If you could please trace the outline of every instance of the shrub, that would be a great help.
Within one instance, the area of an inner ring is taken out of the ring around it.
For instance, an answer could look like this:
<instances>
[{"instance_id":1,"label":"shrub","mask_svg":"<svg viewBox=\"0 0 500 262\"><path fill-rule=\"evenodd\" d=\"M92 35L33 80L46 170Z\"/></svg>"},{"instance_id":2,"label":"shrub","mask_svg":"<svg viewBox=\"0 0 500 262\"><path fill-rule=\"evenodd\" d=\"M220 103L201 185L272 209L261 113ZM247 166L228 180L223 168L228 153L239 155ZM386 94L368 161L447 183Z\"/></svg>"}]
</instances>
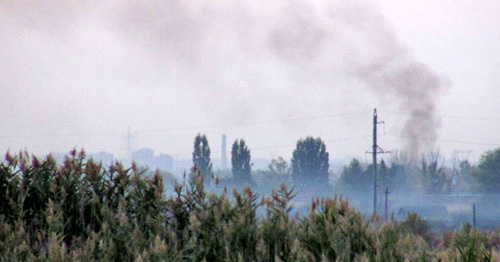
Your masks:
<instances>
[{"instance_id":1,"label":"shrub","mask_svg":"<svg viewBox=\"0 0 500 262\"><path fill-rule=\"evenodd\" d=\"M431 230L429 224L424 220L416 213L408 213L405 221L396 224L398 231L402 234L410 235L414 235L422 237L428 245L430 245L432 236Z\"/></svg>"},{"instance_id":2,"label":"shrub","mask_svg":"<svg viewBox=\"0 0 500 262\"><path fill-rule=\"evenodd\" d=\"M100 163L85 159L85 152L73 150L61 166L57 166L50 156L41 160L24 152L17 155L7 154L4 161L0 163L0 195L3 199L0 203L0 261L31 261L35 260L68 261L298 261L423 261L435 259L469 261L492 261L497 251L494 246L498 241L498 235L489 236L473 229L468 225L452 235L438 250L433 250L430 244L432 234L427 223L415 214L409 214L407 220L400 223L387 224L378 229L341 197L312 200L310 212L307 216L293 216L291 203L294 193L283 184L269 196L259 196L249 187L244 187L242 192L235 189L230 196L225 188L219 195L205 190L202 176L197 172L187 175L189 181L175 185L172 192L165 194L162 176L159 172L146 174L135 167L124 168L119 162L105 169Z\"/></svg>"},{"instance_id":3,"label":"shrub","mask_svg":"<svg viewBox=\"0 0 500 262\"><path fill-rule=\"evenodd\" d=\"M455 233L452 239L452 246L456 253L457 258L461 261L492 261L492 252L490 248L488 248L487 238L485 234L474 229L468 223L463 226L461 230Z\"/></svg>"},{"instance_id":4,"label":"shrub","mask_svg":"<svg viewBox=\"0 0 500 262\"><path fill-rule=\"evenodd\" d=\"M367 222L365 222L360 212L349 206L348 202L340 198L335 197L334 199L316 199L312 202L310 214L302 219L298 227L297 237L305 249L313 256L316 261L324 260L333 261L351 261L357 257L361 256L366 257L373 257L375 253L373 235Z\"/></svg>"}]
</instances>

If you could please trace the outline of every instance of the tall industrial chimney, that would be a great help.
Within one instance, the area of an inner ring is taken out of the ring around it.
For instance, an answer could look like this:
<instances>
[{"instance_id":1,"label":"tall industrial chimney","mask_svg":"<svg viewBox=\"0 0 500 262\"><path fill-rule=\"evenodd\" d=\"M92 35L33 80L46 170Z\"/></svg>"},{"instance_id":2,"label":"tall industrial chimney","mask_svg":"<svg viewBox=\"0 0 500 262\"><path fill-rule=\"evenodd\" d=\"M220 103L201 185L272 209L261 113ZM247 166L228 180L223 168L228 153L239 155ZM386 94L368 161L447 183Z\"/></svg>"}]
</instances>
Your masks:
<instances>
[{"instance_id":1,"label":"tall industrial chimney","mask_svg":"<svg viewBox=\"0 0 500 262\"><path fill-rule=\"evenodd\" d=\"M226 134L222 134L222 140L221 157L221 163L222 169L226 169L227 167L227 162L226 145L226 138L227 140Z\"/></svg>"}]
</instances>

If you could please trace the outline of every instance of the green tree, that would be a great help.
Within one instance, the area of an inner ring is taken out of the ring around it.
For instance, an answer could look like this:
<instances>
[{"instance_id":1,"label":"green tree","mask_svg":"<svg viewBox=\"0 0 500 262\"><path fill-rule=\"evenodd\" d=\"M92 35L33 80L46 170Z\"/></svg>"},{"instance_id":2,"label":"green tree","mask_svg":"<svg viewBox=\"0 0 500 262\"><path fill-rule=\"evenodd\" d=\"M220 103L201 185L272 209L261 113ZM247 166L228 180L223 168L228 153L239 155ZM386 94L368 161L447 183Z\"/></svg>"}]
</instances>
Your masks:
<instances>
[{"instance_id":1,"label":"green tree","mask_svg":"<svg viewBox=\"0 0 500 262\"><path fill-rule=\"evenodd\" d=\"M359 160L354 158L349 164L348 166L344 166L340 177L337 183L337 188L343 191L356 191L369 193L372 189L372 171L371 173L372 167L364 169Z\"/></svg>"},{"instance_id":2,"label":"green tree","mask_svg":"<svg viewBox=\"0 0 500 262\"><path fill-rule=\"evenodd\" d=\"M422 160L422 166L420 170L423 188L426 193L436 194L439 193L445 193L449 192L451 184L451 178L447 174L444 166L438 166L438 159L437 155L431 154L428 164L426 160Z\"/></svg>"},{"instance_id":3,"label":"green tree","mask_svg":"<svg viewBox=\"0 0 500 262\"><path fill-rule=\"evenodd\" d=\"M269 169L270 173L274 174L279 177L283 177L288 176L290 172L290 168L287 162L281 157L276 158L278 159L273 159L270 164L269 167Z\"/></svg>"},{"instance_id":4,"label":"green tree","mask_svg":"<svg viewBox=\"0 0 500 262\"><path fill-rule=\"evenodd\" d=\"M393 188L392 187L392 178L393 178L390 173L390 169L387 166L384 160L382 159L380 163L380 165L378 165L378 172L379 184L378 184L381 189L384 190L389 187Z\"/></svg>"},{"instance_id":5,"label":"green tree","mask_svg":"<svg viewBox=\"0 0 500 262\"><path fill-rule=\"evenodd\" d=\"M195 138L194 145L194 150L192 154L193 160L193 164L200 172L207 182L212 172L212 165L210 157L210 148L207 139L205 135L198 134Z\"/></svg>"},{"instance_id":6,"label":"green tree","mask_svg":"<svg viewBox=\"0 0 500 262\"><path fill-rule=\"evenodd\" d=\"M319 138L308 137L305 139L300 139L297 143L296 148L293 153L292 164L292 178L295 183L305 185L313 183L321 183L328 184L329 154L326 150L325 143Z\"/></svg>"},{"instance_id":7,"label":"green tree","mask_svg":"<svg viewBox=\"0 0 500 262\"><path fill-rule=\"evenodd\" d=\"M250 152L244 140L240 139L235 141L232 146L231 155L232 171L233 177L237 180L241 182L252 182L251 173L251 166L250 161L251 157Z\"/></svg>"},{"instance_id":8,"label":"green tree","mask_svg":"<svg viewBox=\"0 0 500 262\"><path fill-rule=\"evenodd\" d=\"M281 186L279 185L283 183L287 184L290 179L290 174L291 170L289 164L281 157L273 159L269 165L268 170L263 171L255 173L261 174L261 184L271 188Z\"/></svg>"},{"instance_id":9,"label":"green tree","mask_svg":"<svg viewBox=\"0 0 500 262\"><path fill-rule=\"evenodd\" d=\"M478 165L476 169L471 170L470 174L474 182L474 186L476 190L481 192L488 193L496 193L500 192L500 148L495 149L495 150L484 153L481 157Z\"/></svg>"},{"instance_id":10,"label":"green tree","mask_svg":"<svg viewBox=\"0 0 500 262\"><path fill-rule=\"evenodd\" d=\"M403 164L392 162L390 166L387 166L384 160L382 159L379 166L378 177L378 184L382 191L388 188L392 192L404 190L408 189L407 175L409 171L407 167Z\"/></svg>"}]
</instances>

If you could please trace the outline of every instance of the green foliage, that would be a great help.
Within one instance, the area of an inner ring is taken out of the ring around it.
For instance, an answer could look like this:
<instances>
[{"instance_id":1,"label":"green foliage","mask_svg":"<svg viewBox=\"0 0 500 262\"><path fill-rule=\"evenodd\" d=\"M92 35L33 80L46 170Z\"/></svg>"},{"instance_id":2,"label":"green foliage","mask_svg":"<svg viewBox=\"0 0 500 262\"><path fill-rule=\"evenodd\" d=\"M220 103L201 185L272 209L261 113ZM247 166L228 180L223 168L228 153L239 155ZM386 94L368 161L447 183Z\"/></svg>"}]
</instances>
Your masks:
<instances>
[{"instance_id":1,"label":"green foliage","mask_svg":"<svg viewBox=\"0 0 500 262\"><path fill-rule=\"evenodd\" d=\"M357 159L352 159L348 166L345 166L342 171L341 175L337 183L336 187L344 192L358 192L368 194L372 192L373 182L373 177L371 169L365 169Z\"/></svg>"},{"instance_id":2,"label":"green foliage","mask_svg":"<svg viewBox=\"0 0 500 262\"><path fill-rule=\"evenodd\" d=\"M436 194L449 192L451 185L452 180L447 174L445 168L442 166L438 166L438 158L434 156L431 156L428 163L423 159L422 162L420 171L421 175L423 190L427 193Z\"/></svg>"},{"instance_id":3,"label":"green foliage","mask_svg":"<svg viewBox=\"0 0 500 262\"><path fill-rule=\"evenodd\" d=\"M400 163L394 162L388 167L383 159L382 159L379 166L378 177L378 184L381 189L389 188L393 192L402 191L406 191L409 189L410 185L407 184L411 181L408 181L410 170L406 165Z\"/></svg>"},{"instance_id":4,"label":"green foliage","mask_svg":"<svg viewBox=\"0 0 500 262\"><path fill-rule=\"evenodd\" d=\"M289 166L287 162L281 157L276 158L278 159L272 159L272 160L269 166L269 172L274 175L278 177L287 178L290 174L291 171Z\"/></svg>"},{"instance_id":5,"label":"green foliage","mask_svg":"<svg viewBox=\"0 0 500 262\"><path fill-rule=\"evenodd\" d=\"M474 229L468 223L463 226L461 230L454 235L452 241L452 245L457 254L460 261L474 262L475 261L492 261L492 257L491 250L488 246L487 239L485 234Z\"/></svg>"},{"instance_id":6,"label":"green foliage","mask_svg":"<svg viewBox=\"0 0 500 262\"><path fill-rule=\"evenodd\" d=\"M269 196L259 196L246 186L240 193L235 189L230 197L225 189L220 195L205 191L203 177L195 173L188 176L189 180L181 184L176 183L169 197L165 196L163 178L159 172L147 175L133 166L128 169L117 163L106 169L99 164L85 158L84 152L73 150L61 166L57 166L51 157L41 160L29 155L25 152L15 156L7 154L5 161L0 163L0 192L4 198L0 208L0 260L5 261L241 261L425 261L441 257L446 261L493 261L498 258L493 248L493 242L486 235L467 226L454 234L446 248L441 250L432 249L430 244L431 234L427 225L416 215L409 215L405 222L384 225L380 230L368 221L343 198L313 199L309 216L292 216L293 207L290 203L295 194L283 184Z\"/></svg>"},{"instance_id":7,"label":"green foliage","mask_svg":"<svg viewBox=\"0 0 500 262\"><path fill-rule=\"evenodd\" d=\"M428 223L421 218L418 214L414 213L408 213L406 220L400 223L396 224L398 231L403 234L410 235L414 235L422 237L426 242L430 244L431 240L431 236L432 236L430 227Z\"/></svg>"},{"instance_id":8,"label":"green foliage","mask_svg":"<svg viewBox=\"0 0 500 262\"><path fill-rule=\"evenodd\" d=\"M335 188L341 192L348 194L351 194L355 197L372 195L373 189L373 167L371 164L366 166L362 165L360 161L354 158L348 165L344 167L340 176L336 183ZM392 192L402 191L407 189L407 176L408 170L404 165L393 162L388 168L384 160L382 160L378 166L378 187L384 190L387 188Z\"/></svg>"},{"instance_id":9,"label":"green foliage","mask_svg":"<svg viewBox=\"0 0 500 262\"><path fill-rule=\"evenodd\" d=\"M400 251L399 243L401 238L396 228L393 224L387 224L382 227L378 240L378 247L379 251L377 255L377 261L404 261L404 254Z\"/></svg>"},{"instance_id":10,"label":"green foliage","mask_svg":"<svg viewBox=\"0 0 500 262\"><path fill-rule=\"evenodd\" d=\"M205 135L198 134L195 138L194 145L194 149L192 154L193 164L201 173L205 177L205 181L209 181L209 179L212 173L212 165L210 155L210 149L207 138Z\"/></svg>"},{"instance_id":11,"label":"green foliage","mask_svg":"<svg viewBox=\"0 0 500 262\"><path fill-rule=\"evenodd\" d=\"M306 137L307 138L298 140L291 162L292 164L292 179L296 184L301 185L321 184L326 185L330 182L328 180L329 158L329 154L326 150L325 143L320 138Z\"/></svg>"},{"instance_id":12,"label":"green foliage","mask_svg":"<svg viewBox=\"0 0 500 262\"><path fill-rule=\"evenodd\" d=\"M475 183L475 190L480 192L489 193L496 193L500 192L500 148L487 152L481 156L479 163L476 169L470 173L472 178Z\"/></svg>"},{"instance_id":13,"label":"green foliage","mask_svg":"<svg viewBox=\"0 0 500 262\"><path fill-rule=\"evenodd\" d=\"M299 240L308 252L313 256L315 261L320 261L324 260L331 261L352 261L359 257L363 257L370 258L375 256L374 240L374 236L367 222L365 222L361 214L356 210L349 206L348 202L338 197L331 199L313 200L309 216L304 217L299 226L297 234Z\"/></svg>"},{"instance_id":14,"label":"green foliage","mask_svg":"<svg viewBox=\"0 0 500 262\"><path fill-rule=\"evenodd\" d=\"M278 159L273 159L269 165L269 168L266 170L257 170L253 172L252 176L256 183L261 189L265 189L268 192L275 188L279 187L282 183L286 184L290 184L291 180L290 175L291 175L291 171L290 167L286 161L281 157L276 158Z\"/></svg>"},{"instance_id":15,"label":"green foliage","mask_svg":"<svg viewBox=\"0 0 500 262\"><path fill-rule=\"evenodd\" d=\"M233 143L231 153L232 173L235 180L239 182L250 183L252 182L251 173L251 166L250 161L251 157L250 152L244 140L240 139L241 140L237 140Z\"/></svg>"}]
</instances>

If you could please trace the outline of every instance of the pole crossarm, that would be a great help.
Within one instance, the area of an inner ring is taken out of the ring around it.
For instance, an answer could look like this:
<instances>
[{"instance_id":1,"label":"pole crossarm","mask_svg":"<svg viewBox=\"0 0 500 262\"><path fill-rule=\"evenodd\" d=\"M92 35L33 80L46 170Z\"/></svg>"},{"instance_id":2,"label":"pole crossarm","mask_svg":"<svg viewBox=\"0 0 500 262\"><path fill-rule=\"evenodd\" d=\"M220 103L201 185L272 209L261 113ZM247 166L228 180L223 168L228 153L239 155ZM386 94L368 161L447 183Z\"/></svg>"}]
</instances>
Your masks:
<instances>
[{"instance_id":1,"label":"pole crossarm","mask_svg":"<svg viewBox=\"0 0 500 262\"><path fill-rule=\"evenodd\" d=\"M389 154L393 152L390 151L386 151L381 148L382 147L376 146L377 152L376 150L376 154ZM373 151L366 151L365 154L373 154Z\"/></svg>"}]
</instances>

